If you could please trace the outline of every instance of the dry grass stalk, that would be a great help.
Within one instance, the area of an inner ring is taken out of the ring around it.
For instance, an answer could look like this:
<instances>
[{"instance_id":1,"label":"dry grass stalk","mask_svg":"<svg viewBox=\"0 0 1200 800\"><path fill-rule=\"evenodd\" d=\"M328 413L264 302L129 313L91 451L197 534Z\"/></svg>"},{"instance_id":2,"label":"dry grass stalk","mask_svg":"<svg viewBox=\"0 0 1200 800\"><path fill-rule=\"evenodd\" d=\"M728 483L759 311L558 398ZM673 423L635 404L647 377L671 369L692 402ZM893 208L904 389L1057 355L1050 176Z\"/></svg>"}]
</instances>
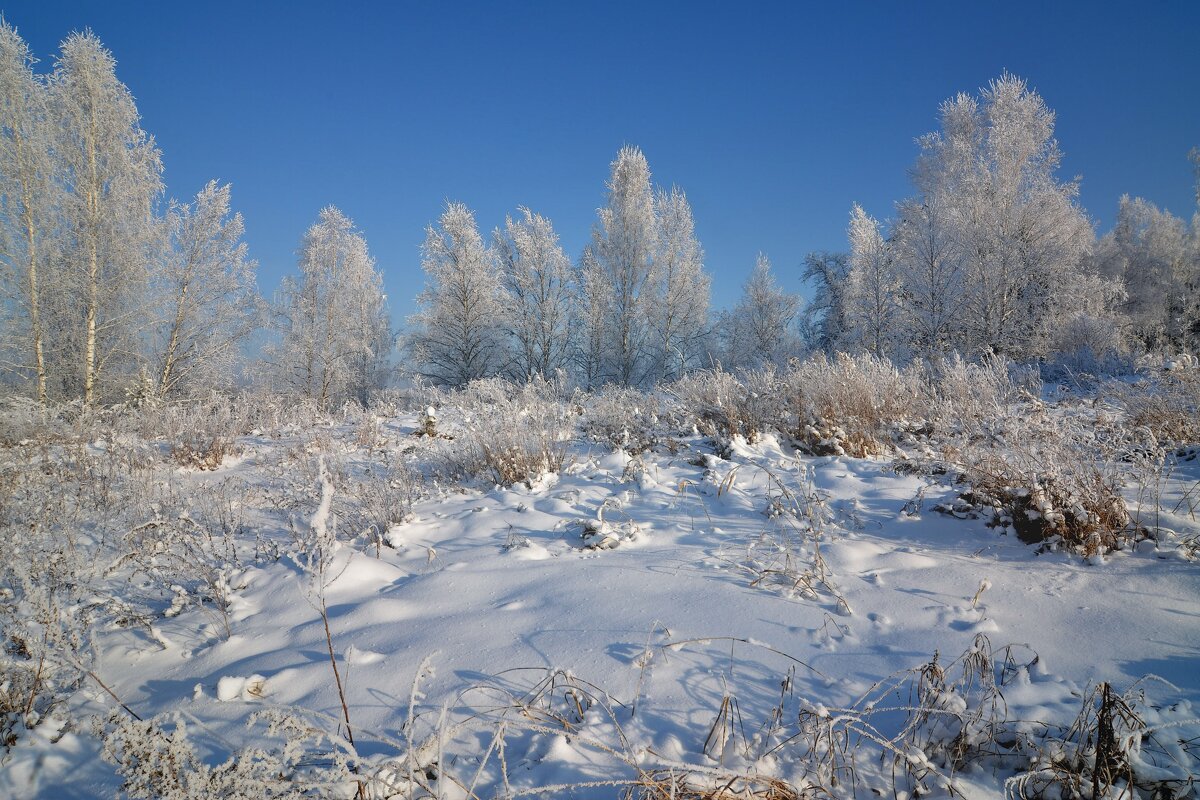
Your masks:
<instances>
[{"instance_id":1,"label":"dry grass stalk","mask_svg":"<svg viewBox=\"0 0 1200 800\"><path fill-rule=\"evenodd\" d=\"M785 782L771 777L751 775L734 775L726 777L700 776L681 770L654 770L640 775L638 779L628 785L622 795L623 800L799 800L808 795L802 794Z\"/></svg>"}]
</instances>

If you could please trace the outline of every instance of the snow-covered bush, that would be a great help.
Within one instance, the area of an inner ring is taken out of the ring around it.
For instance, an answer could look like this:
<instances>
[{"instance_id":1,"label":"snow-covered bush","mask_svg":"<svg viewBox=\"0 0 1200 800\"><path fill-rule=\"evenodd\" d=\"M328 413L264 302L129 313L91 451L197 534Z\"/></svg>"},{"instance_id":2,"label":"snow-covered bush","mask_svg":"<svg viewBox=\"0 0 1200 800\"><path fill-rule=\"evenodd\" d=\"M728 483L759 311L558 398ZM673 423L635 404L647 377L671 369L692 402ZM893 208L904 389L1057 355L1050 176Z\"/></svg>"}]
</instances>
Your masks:
<instances>
[{"instance_id":1,"label":"snow-covered bush","mask_svg":"<svg viewBox=\"0 0 1200 800\"><path fill-rule=\"evenodd\" d=\"M661 395L610 385L592 394L576 397L574 402L582 410L581 431L585 439L635 455L650 450L663 440L666 418L669 412Z\"/></svg>"},{"instance_id":2,"label":"snow-covered bush","mask_svg":"<svg viewBox=\"0 0 1200 800\"><path fill-rule=\"evenodd\" d=\"M1028 758L1026 770L1006 781L1006 795L1017 798L1074 797L1118 798L1123 797L1183 798L1195 797L1198 761L1189 743L1196 741L1183 731L1197 725L1188 702L1156 704L1147 697L1147 685L1159 681L1169 689L1175 688L1149 675L1121 693L1107 682L1092 686L1083 694L1079 714L1071 724L1049 727L1044 738L1026 742L1023 749Z\"/></svg>"},{"instance_id":3,"label":"snow-covered bush","mask_svg":"<svg viewBox=\"0 0 1200 800\"><path fill-rule=\"evenodd\" d=\"M694 372L675 382L668 389L697 428L706 435L726 439L739 435L750 442L757 441L763 433L783 428L788 417L780 379L773 367L768 366L736 375L717 368Z\"/></svg>"},{"instance_id":4,"label":"snow-covered bush","mask_svg":"<svg viewBox=\"0 0 1200 800\"><path fill-rule=\"evenodd\" d=\"M65 550L47 550L39 548L36 559L26 558L16 564L10 562L0 578L0 747L11 747L20 737L22 729L32 729L55 713L82 684L92 658L90 628L99 615L94 600L86 594L86 586L73 583L85 572L82 565L74 564ZM42 569L31 566L40 562Z\"/></svg>"},{"instance_id":5,"label":"snow-covered bush","mask_svg":"<svg viewBox=\"0 0 1200 800\"><path fill-rule=\"evenodd\" d=\"M428 657L420 666L410 687L407 717L396 733L357 729L357 737L350 732L349 720L298 707L276 707L249 716L247 743L239 747L226 738L210 736L208 726L192 714L168 713L144 720L114 712L105 726L102 757L117 768L125 795L141 800L304 800L317 797L374 800L392 798L477 797L469 784L453 770L461 755L447 751L461 730L503 744L504 725L493 728L488 720L449 721L444 713L427 720L416 711L424 680L433 673ZM490 747L479 760L476 783L495 753Z\"/></svg>"},{"instance_id":6,"label":"snow-covered bush","mask_svg":"<svg viewBox=\"0 0 1200 800\"><path fill-rule=\"evenodd\" d=\"M563 400L563 390L559 384L538 378L524 384L514 384L499 377L471 382L452 397L458 414L450 442L443 451L450 471L484 479L503 486L519 483L530 485L545 474L559 472L565 463L568 446L574 430L575 415L568 403Z\"/></svg>"},{"instance_id":7,"label":"snow-covered bush","mask_svg":"<svg viewBox=\"0 0 1200 800\"><path fill-rule=\"evenodd\" d=\"M43 408L34 400L18 396L0 397L0 445L9 446L36 438L43 433L47 421Z\"/></svg>"},{"instance_id":8,"label":"snow-covered bush","mask_svg":"<svg viewBox=\"0 0 1200 800\"><path fill-rule=\"evenodd\" d=\"M154 402L136 406L126 405L88 410L81 414L75 426L77 436L83 439L147 446L159 442L177 465L207 470L218 468L225 457L238 451L235 440L254 429L253 417L262 412L262 406L245 398L213 393L205 397L170 403Z\"/></svg>"},{"instance_id":9,"label":"snow-covered bush","mask_svg":"<svg viewBox=\"0 0 1200 800\"><path fill-rule=\"evenodd\" d=\"M307 431L328 423L328 415L322 411L315 400L284 395L260 389L239 394L237 401L239 410L244 416L245 434L256 431L276 436L286 433Z\"/></svg>"},{"instance_id":10,"label":"snow-covered bush","mask_svg":"<svg viewBox=\"0 0 1200 800\"><path fill-rule=\"evenodd\" d=\"M1171 446L1180 446L1200 443L1200 368L1184 368L1161 372L1155 379L1132 384L1112 383L1110 390L1118 403L1125 408L1125 425L1134 429L1142 429L1150 435L1156 443Z\"/></svg>"},{"instance_id":11,"label":"snow-covered bush","mask_svg":"<svg viewBox=\"0 0 1200 800\"><path fill-rule=\"evenodd\" d=\"M840 352L831 359L819 353L803 361L794 361L780 378L787 395L794 435L801 445L816 455L850 455L856 457L883 455L891 451L891 442L897 433L923 427L927 413L927 406L918 375L914 370L901 371L888 360L865 354L854 356Z\"/></svg>"},{"instance_id":12,"label":"snow-covered bush","mask_svg":"<svg viewBox=\"0 0 1200 800\"><path fill-rule=\"evenodd\" d=\"M209 613L224 639L231 635L231 612L235 593L239 588L238 574L255 555L245 551L250 543L236 492L228 481L193 492L173 503L155 503L151 517L131 527L123 542L124 552L114 566L129 568L133 574L149 579L164 597L171 597L171 604L163 614L173 617L189 606L196 606Z\"/></svg>"},{"instance_id":13,"label":"snow-covered bush","mask_svg":"<svg viewBox=\"0 0 1200 800\"><path fill-rule=\"evenodd\" d=\"M213 756L199 749L184 715L174 714L143 721L117 715L110 719L102 753L104 759L115 766L122 778L122 792L138 800L211 800L300 800L314 796L353 796L354 785L345 750L336 737L323 733L319 727L288 724L280 714L259 733L256 745L233 751L222 762L213 764Z\"/></svg>"},{"instance_id":14,"label":"snow-covered bush","mask_svg":"<svg viewBox=\"0 0 1200 800\"><path fill-rule=\"evenodd\" d=\"M718 437L741 436L752 443L767 431L778 431L792 437L802 448L816 455L847 455L863 457L889 453L895 436L924 427L928 404L916 370L901 371L886 359L838 353L831 359L823 354L792 361L782 373L769 366L735 375L718 369L695 372L668 387L701 432Z\"/></svg>"},{"instance_id":15,"label":"snow-covered bush","mask_svg":"<svg viewBox=\"0 0 1200 800\"><path fill-rule=\"evenodd\" d=\"M851 610L822 552L822 544L828 541L834 520L822 494L815 486L812 467L798 460L790 470L777 472L766 470L768 502L764 512L770 522L743 547L732 548L727 556L733 566L751 577L750 587L777 590L790 597L833 602L839 613L850 614Z\"/></svg>"},{"instance_id":16,"label":"snow-covered bush","mask_svg":"<svg viewBox=\"0 0 1200 800\"><path fill-rule=\"evenodd\" d=\"M1042 392L1037 370L1020 368L1002 358L993 356L977 361L967 361L956 354L950 357L924 367L922 376L930 402L929 415L939 435L953 435L976 429L982 422L994 418L1014 403L1036 399Z\"/></svg>"},{"instance_id":17,"label":"snow-covered bush","mask_svg":"<svg viewBox=\"0 0 1200 800\"><path fill-rule=\"evenodd\" d=\"M160 432L170 445L170 456L182 467L201 469L216 469L226 457L236 454L236 438L248 431L247 421L241 410L244 406L233 399L214 395L202 402L174 407L163 418Z\"/></svg>"},{"instance_id":18,"label":"snow-covered bush","mask_svg":"<svg viewBox=\"0 0 1200 800\"><path fill-rule=\"evenodd\" d=\"M91 555L88 537L82 532L94 495L80 491L79 479L90 480L91 472L45 460L39 451L23 450L11 452L0 470L0 746L11 746L22 734L54 714L83 681L91 659L91 625L106 614L106 598L97 591L100 568Z\"/></svg>"},{"instance_id":19,"label":"snow-covered bush","mask_svg":"<svg viewBox=\"0 0 1200 800\"><path fill-rule=\"evenodd\" d=\"M1112 375L1129 372L1132 365L1125 343L1125 334L1119 322L1110 315L1100 316L1080 313L1064 321L1056 329L1051 351L1054 355L1041 367L1047 376L1059 380L1085 375L1090 376Z\"/></svg>"},{"instance_id":20,"label":"snow-covered bush","mask_svg":"<svg viewBox=\"0 0 1200 800\"><path fill-rule=\"evenodd\" d=\"M1061 544L1089 557L1122 547L1146 534L1134 524L1121 491L1124 480L1118 445L1088 420L1053 414L1041 403L1027 403L985 420L945 449L948 460L959 470L960 500L942 509L960 516L984 514L995 524L1031 543Z\"/></svg>"},{"instance_id":21,"label":"snow-covered bush","mask_svg":"<svg viewBox=\"0 0 1200 800\"><path fill-rule=\"evenodd\" d=\"M376 544L382 541L389 528L407 521L411 514L412 505L423 493L420 475L411 468L396 448L382 448L366 460L349 465L340 483L339 492L335 499L334 513L342 521L342 528L346 533L363 537L369 542Z\"/></svg>"}]
</instances>

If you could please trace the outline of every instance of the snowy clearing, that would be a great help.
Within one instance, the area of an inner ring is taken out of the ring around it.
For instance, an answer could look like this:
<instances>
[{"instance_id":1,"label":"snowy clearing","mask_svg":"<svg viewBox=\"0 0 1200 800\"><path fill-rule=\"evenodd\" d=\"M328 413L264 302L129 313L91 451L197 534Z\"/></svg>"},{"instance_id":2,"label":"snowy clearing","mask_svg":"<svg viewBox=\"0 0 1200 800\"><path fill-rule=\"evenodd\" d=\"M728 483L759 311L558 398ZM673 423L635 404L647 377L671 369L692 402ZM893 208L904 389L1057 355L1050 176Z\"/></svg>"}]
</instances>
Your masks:
<instances>
[{"instance_id":1,"label":"snowy clearing","mask_svg":"<svg viewBox=\"0 0 1200 800\"><path fill-rule=\"evenodd\" d=\"M1200 460L1180 450L1156 483L1159 538L1132 538L1106 553L1030 545L988 516L962 510L962 487L889 458L813 457L776 432L716 439L661 423L652 448L635 456L580 436L564 444L561 469L506 488L472 477L448 482L446 463L478 416L453 408L239 436L218 469L198 470L161 458L162 444L93 441L74 454L68 445L12 447L8 462L127 465L106 489L154 522L155 537L120 546L109 538L118 521L90 518L77 545L89 557L92 580L113 594L94 620L88 671L30 732L16 714L0 795L52 798L112 795L122 783L111 762L123 762L128 791L185 745L196 759L194 796L283 796L354 796L358 782L369 797L554 795L663 797L722 787L766 797L805 795L1062 796L1091 792L1091 778L1111 759L1103 784L1118 792L1133 767L1137 783L1191 797L1197 723L1200 571L1189 558ZM416 498L382 536L360 536L362 487L396 454L388 487ZM294 795L267 786L241 748L259 747L261 764L291 764ZM1097 756L1094 734L1103 716L1122 756ZM1088 404L1063 397L1045 406L1060 421L1083 415ZM140 727L114 700L144 719L158 716L155 729Z\"/></svg>"}]
</instances>

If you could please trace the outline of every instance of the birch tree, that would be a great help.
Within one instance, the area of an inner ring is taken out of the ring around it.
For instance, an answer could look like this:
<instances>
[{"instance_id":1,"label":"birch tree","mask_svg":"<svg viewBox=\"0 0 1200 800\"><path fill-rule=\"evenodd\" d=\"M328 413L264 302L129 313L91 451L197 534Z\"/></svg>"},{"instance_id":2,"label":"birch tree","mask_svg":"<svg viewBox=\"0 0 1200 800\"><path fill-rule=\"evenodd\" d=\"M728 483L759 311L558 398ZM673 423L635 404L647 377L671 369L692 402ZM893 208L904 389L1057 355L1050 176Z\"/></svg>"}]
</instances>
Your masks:
<instances>
[{"instance_id":1,"label":"birch tree","mask_svg":"<svg viewBox=\"0 0 1200 800\"><path fill-rule=\"evenodd\" d=\"M1128 316L1132 334L1141 345L1150 349L1177 349L1190 347L1192 330L1200 319L1200 302L1197 298L1200 276L1188 226L1183 220L1142 199L1123 196L1120 202L1115 227L1098 243L1096 255L1097 268L1104 275L1124 285L1126 298L1123 309Z\"/></svg>"},{"instance_id":2,"label":"birch tree","mask_svg":"<svg viewBox=\"0 0 1200 800\"><path fill-rule=\"evenodd\" d=\"M805 307L803 318L806 339L814 346L828 353L834 353L839 342L844 340L847 328L846 294L850 267L848 253L814 252L807 255L802 279L812 284L812 301Z\"/></svg>"},{"instance_id":3,"label":"birch tree","mask_svg":"<svg viewBox=\"0 0 1200 800\"><path fill-rule=\"evenodd\" d=\"M797 325L801 302L799 296L782 289L776 282L767 255L759 253L755 267L743 288L743 295L733 310L722 318L726 341L726 356L729 366L751 368L770 364L779 365L800 352L800 344L797 332Z\"/></svg>"},{"instance_id":4,"label":"birch tree","mask_svg":"<svg viewBox=\"0 0 1200 800\"><path fill-rule=\"evenodd\" d=\"M286 387L316 401L321 408L328 408L337 400L352 399L366 407L372 391L382 384L392 343L382 280L369 253L366 241L348 217L331 205L321 211L317 222L306 232L300 250L300 278L285 278L279 315L283 336L274 356Z\"/></svg>"},{"instance_id":5,"label":"birch tree","mask_svg":"<svg viewBox=\"0 0 1200 800\"><path fill-rule=\"evenodd\" d=\"M63 224L59 294L63 303L52 331L63 362L63 383L68 394L80 393L86 405L94 403L107 382L116 386L138 362L146 320L146 292L156 231L151 207L162 189L160 154L153 140L140 128L138 112L129 90L116 77L114 59L93 33L74 33L64 41L49 84L49 100L56 136L53 146L63 190L60 208Z\"/></svg>"},{"instance_id":6,"label":"birch tree","mask_svg":"<svg viewBox=\"0 0 1200 800\"><path fill-rule=\"evenodd\" d=\"M473 213L462 203L449 203L437 226L427 227L422 264L426 277L426 287L418 298L419 311L410 319L410 345L419 373L438 383L458 387L476 379L496 375L508 366L509 357L505 343L503 290L493 251L486 247L477 227Z\"/></svg>"},{"instance_id":7,"label":"birch tree","mask_svg":"<svg viewBox=\"0 0 1200 800\"><path fill-rule=\"evenodd\" d=\"M852 209L848 233L851 249L849 278L846 301L847 313L853 344L879 358L890 357L894 354L899 311L898 298L900 285L895 272L891 246L883 237L878 223L856 203Z\"/></svg>"},{"instance_id":8,"label":"birch tree","mask_svg":"<svg viewBox=\"0 0 1200 800\"><path fill-rule=\"evenodd\" d=\"M612 288L604 269L595 258L592 249L588 246L582 255L576 278L577 296L575 304L576 315L572 327L579 379L586 388L593 389L605 384L609 358L606 347L612 302L611 297Z\"/></svg>"},{"instance_id":9,"label":"birch tree","mask_svg":"<svg viewBox=\"0 0 1200 800\"><path fill-rule=\"evenodd\" d=\"M920 199L908 199L898 204L898 218L893 237L893 261L899 296L897 334L911 354L931 360L952 350L961 317L964 291L959 254L954 243L941 198L935 194L928 194Z\"/></svg>"},{"instance_id":10,"label":"birch tree","mask_svg":"<svg viewBox=\"0 0 1200 800\"><path fill-rule=\"evenodd\" d=\"M173 203L167 216L168 245L159 279L165 307L155 342L157 346L155 357L157 395L162 398L193 394L207 389L226 387L231 383L240 347L260 322L261 303L255 284L256 263L247 257L242 216L230 213L230 186L211 181L197 195L191 204Z\"/></svg>"},{"instance_id":11,"label":"birch tree","mask_svg":"<svg viewBox=\"0 0 1200 800\"><path fill-rule=\"evenodd\" d=\"M1055 116L1042 99L1019 78L1005 74L981 92L981 102L963 94L942 105L942 131L922 139L923 158L937 164L938 184L929 188L945 202L964 283L964 347L973 351L995 350L1020 358L1043 354L1063 301L1094 238L1089 221L1077 205L1078 185L1076 181L1060 182L1055 176L1063 156L1053 135Z\"/></svg>"},{"instance_id":12,"label":"birch tree","mask_svg":"<svg viewBox=\"0 0 1200 800\"><path fill-rule=\"evenodd\" d=\"M517 221L507 216L504 228L495 230L493 236L495 253L499 263L507 307L503 322L512 343L512 358L508 370L513 378L528 380L535 377L552 378L556 372L567 369L571 355L570 335L573 295L571 263L562 250L550 220L521 207Z\"/></svg>"},{"instance_id":13,"label":"birch tree","mask_svg":"<svg viewBox=\"0 0 1200 800\"><path fill-rule=\"evenodd\" d=\"M604 352L598 370L600 380L614 382L624 386L646 386L653 380L655 361L651 318L656 288L655 256L658 245L658 229L650 172L645 156L635 147L625 146L612 163L606 205L600 209L584 261L590 265L592 285L601 280L607 284L604 290L611 304L607 314L588 321L602 326L602 331L590 331L586 337L604 341Z\"/></svg>"},{"instance_id":14,"label":"birch tree","mask_svg":"<svg viewBox=\"0 0 1200 800\"><path fill-rule=\"evenodd\" d=\"M650 315L658 361L655 374L659 381L671 381L702 365L706 349L710 295L710 280L703 270L703 251L695 236L692 212L685 194L675 187L669 192L659 192L657 199L658 249L655 257L656 299Z\"/></svg>"},{"instance_id":15,"label":"birch tree","mask_svg":"<svg viewBox=\"0 0 1200 800\"><path fill-rule=\"evenodd\" d=\"M31 375L37 400L44 405L48 398L43 309L49 246L54 224L54 197L53 166L50 151L50 125L45 84L33 72L34 57L15 29L0 17L0 261L3 271L6 316L4 350L13 354L10 362L23 377Z\"/></svg>"}]
</instances>

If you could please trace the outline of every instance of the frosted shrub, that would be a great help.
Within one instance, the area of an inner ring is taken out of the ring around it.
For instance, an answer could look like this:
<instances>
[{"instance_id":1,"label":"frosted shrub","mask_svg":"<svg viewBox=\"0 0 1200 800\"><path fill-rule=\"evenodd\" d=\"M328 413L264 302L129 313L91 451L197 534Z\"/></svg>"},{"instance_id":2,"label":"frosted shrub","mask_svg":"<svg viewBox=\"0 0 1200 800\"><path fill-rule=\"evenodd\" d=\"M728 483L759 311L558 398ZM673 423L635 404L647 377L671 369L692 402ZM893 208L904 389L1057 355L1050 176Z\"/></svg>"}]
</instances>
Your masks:
<instances>
[{"instance_id":1,"label":"frosted shrub","mask_svg":"<svg viewBox=\"0 0 1200 800\"><path fill-rule=\"evenodd\" d=\"M133 526L124 539L125 553L116 563L150 580L164 594L172 597L172 604L165 612L167 616L175 616L188 606L196 605L210 614L225 639L230 636L230 613L234 594L239 588L237 576L250 556L241 551L248 538L238 501L233 497L230 484L226 483L198 492L185 499L180 507L157 505L151 518Z\"/></svg>"},{"instance_id":2,"label":"frosted shrub","mask_svg":"<svg viewBox=\"0 0 1200 800\"><path fill-rule=\"evenodd\" d=\"M998 357L988 357L976 362L968 362L957 354L924 368L924 380L929 387L930 405L929 415L941 433L953 434L972 430L986 420L995 418L1012 404L1037 398L1041 390L1040 382L1034 370L1019 370L1006 360Z\"/></svg>"},{"instance_id":3,"label":"frosted shrub","mask_svg":"<svg viewBox=\"0 0 1200 800\"><path fill-rule=\"evenodd\" d=\"M431 407L439 407L447 403L449 398L454 395L453 390L434 384L423 378L417 377L407 389L397 390L393 401L400 409L410 412L419 412Z\"/></svg>"},{"instance_id":4,"label":"frosted shrub","mask_svg":"<svg viewBox=\"0 0 1200 800\"><path fill-rule=\"evenodd\" d=\"M662 421L666 414L662 399L652 394L645 394L634 389L611 386L591 394L577 398L576 402L583 410L581 429L584 437L588 440L635 455L649 450L662 441Z\"/></svg>"},{"instance_id":5,"label":"frosted shrub","mask_svg":"<svg viewBox=\"0 0 1200 800\"><path fill-rule=\"evenodd\" d=\"M244 416L245 433L258 431L276 436L285 433L303 432L327 423L328 418L315 400L259 390L240 395L237 401Z\"/></svg>"},{"instance_id":6,"label":"frosted shrub","mask_svg":"<svg viewBox=\"0 0 1200 800\"><path fill-rule=\"evenodd\" d=\"M73 491L71 471L31 459L7 465L0 472L0 746L12 746L24 728L32 728L52 714L80 686L91 658L90 625L104 610L104 598L96 594L96 562L90 559L79 532L82 525L80 497Z\"/></svg>"},{"instance_id":7,"label":"frosted shrub","mask_svg":"<svg viewBox=\"0 0 1200 800\"><path fill-rule=\"evenodd\" d=\"M43 431L45 422L42 408L32 399L13 396L0 398L0 445L10 446L38 437Z\"/></svg>"},{"instance_id":8,"label":"frosted shrub","mask_svg":"<svg viewBox=\"0 0 1200 800\"><path fill-rule=\"evenodd\" d=\"M866 354L855 356L839 352L832 360L822 354L792 363L782 377L797 440L815 455L848 455L856 457L883 455L891 450L890 441L896 433L919 428L924 424L927 407L916 371L901 371L886 359L878 359Z\"/></svg>"},{"instance_id":9,"label":"frosted shrub","mask_svg":"<svg viewBox=\"0 0 1200 800\"><path fill-rule=\"evenodd\" d=\"M1119 451L1089 422L1049 414L1041 405L1026 404L995 419L982 421L974 433L946 451L960 472L962 502L946 509L960 516L983 512L994 524L1017 534L1023 541L1069 547L1086 556L1100 555L1146 534L1135 526L1121 492L1124 477L1119 464Z\"/></svg>"},{"instance_id":10,"label":"frosted shrub","mask_svg":"<svg viewBox=\"0 0 1200 800\"><path fill-rule=\"evenodd\" d=\"M141 413L103 407L85 407L79 402L51 404L43 408L31 399L14 396L0 398L0 446L12 447L30 445L58 444L80 440L112 439L124 436L128 425L122 419L135 419Z\"/></svg>"},{"instance_id":11,"label":"frosted shrub","mask_svg":"<svg viewBox=\"0 0 1200 800\"><path fill-rule=\"evenodd\" d=\"M274 465L271 470L273 481L279 487L268 495L270 504L289 520L294 531L298 518L311 516L317 506L312 487L322 481L322 464L335 491L330 511L338 532L346 541L358 540L372 547L380 547L389 528L409 519L413 503L424 494L422 475L406 462L403 452L394 446L379 446L363 454L356 443L334 438L328 430L322 430L300 445L289 450L286 462Z\"/></svg>"},{"instance_id":12,"label":"frosted shrub","mask_svg":"<svg viewBox=\"0 0 1200 800\"><path fill-rule=\"evenodd\" d=\"M412 505L422 494L421 476L410 468L396 448L380 449L371 459L348 469L340 482L339 493L335 498L334 511L336 516L344 521L343 529L366 538L370 543L379 544L390 527L407 521L411 514Z\"/></svg>"},{"instance_id":13,"label":"frosted shrub","mask_svg":"<svg viewBox=\"0 0 1200 800\"><path fill-rule=\"evenodd\" d=\"M18 740L22 728L30 730L57 711L82 684L91 659L91 645L88 630L98 610L72 581L76 576L61 552L38 554L52 559L45 569L18 574L11 569L5 570L0 591L0 745L9 748Z\"/></svg>"},{"instance_id":14,"label":"frosted shrub","mask_svg":"<svg viewBox=\"0 0 1200 800\"><path fill-rule=\"evenodd\" d=\"M448 750L461 732L469 734L474 745L481 736L503 744L503 725L492 731L488 720L475 718L453 723L444 712L430 720L418 711L424 680L433 674L430 659L424 660L410 686L407 718L395 734L363 730L352 736L348 720L297 707L276 707L251 715L247 722L250 743L237 747L224 738L209 736L207 726L191 714L163 714L147 720L113 714L106 727L102 757L117 768L125 795L140 800L304 800L308 798L358 798L372 800L485 796L473 790L489 762L498 757L491 748L483 755L470 785L452 771L462 754ZM498 759L504 767L502 747Z\"/></svg>"},{"instance_id":15,"label":"frosted shrub","mask_svg":"<svg viewBox=\"0 0 1200 800\"><path fill-rule=\"evenodd\" d=\"M1145 430L1157 444L1180 446L1200 443L1200 369L1186 367L1163 372L1154 380L1140 382L1134 385L1114 384L1110 389L1117 402L1124 408L1127 427Z\"/></svg>"},{"instance_id":16,"label":"frosted shrub","mask_svg":"<svg viewBox=\"0 0 1200 800\"><path fill-rule=\"evenodd\" d=\"M822 552L822 542L828 540L833 528L833 515L813 481L813 467L797 460L791 469L777 473L767 470L769 503L764 512L769 521L760 533L746 542L744 551L731 557L732 564L752 577L749 586L782 591L787 596L815 600L825 599L834 602L840 613L850 614L850 608Z\"/></svg>"},{"instance_id":17,"label":"frosted shrub","mask_svg":"<svg viewBox=\"0 0 1200 800\"><path fill-rule=\"evenodd\" d=\"M122 790L128 797L143 800L170 798L174 800L302 800L319 791L324 796L353 796L353 784L345 755L333 736L304 748L291 741L278 743L278 726L270 724L266 733L274 747L267 746L265 742L233 752L222 762L213 764L211 756L198 750L183 715L165 715L146 721L117 717L111 720L102 751L104 759L115 766L122 778ZM316 738L317 730L310 728L308 737Z\"/></svg>"},{"instance_id":18,"label":"frosted shrub","mask_svg":"<svg viewBox=\"0 0 1200 800\"><path fill-rule=\"evenodd\" d=\"M1079 314L1063 322L1057 330L1052 345L1053 358L1042 367L1055 380L1072 380L1080 376L1111 375L1129 371L1132 365L1126 349L1124 332L1120 324L1108 315L1100 316Z\"/></svg>"},{"instance_id":19,"label":"frosted shrub","mask_svg":"<svg viewBox=\"0 0 1200 800\"><path fill-rule=\"evenodd\" d=\"M492 378L472 382L453 398L460 415L452 444L448 448L449 465L453 471L482 478L504 486L520 483L530 485L544 474L560 471L564 464L575 421L573 412L561 398L562 391L559 385L539 378L521 386L502 379Z\"/></svg>"},{"instance_id":20,"label":"frosted shrub","mask_svg":"<svg viewBox=\"0 0 1200 800\"><path fill-rule=\"evenodd\" d=\"M127 406L111 409L93 426L98 430L92 436L149 442L162 441L173 459L179 465L205 470L218 468L225 457L237 452L235 440L251 429L249 417L252 404L243 399L213 393L207 397L174 403L150 403L135 407Z\"/></svg>"},{"instance_id":21,"label":"frosted shrub","mask_svg":"<svg viewBox=\"0 0 1200 800\"><path fill-rule=\"evenodd\" d=\"M683 377L670 386L669 390L702 433L719 438L742 437L750 442L757 441L764 433L782 428L786 419L786 408L783 401L780 381L774 369L769 366L737 376L719 369L701 370Z\"/></svg>"},{"instance_id":22,"label":"frosted shrub","mask_svg":"<svg viewBox=\"0 0 1200 800\"><path fill-rule=\"evenodd\" d=\"M1165 798L1195 797L1197 761L1188 745L1194 741L1184 730L1196 725L1188 703L1153 702L1147 695L1147 686L1158 681L1149 675L1121 693L1107 682L1090 687L1083 693L1080 711L1071 725L1050 727L1044 740L1034 740L1023 748L1027 757L1025 771L1006 780L1006 796L1016 798L1081 797L1111 798L1130 797Z\"/></svg>"}]
</instances>

